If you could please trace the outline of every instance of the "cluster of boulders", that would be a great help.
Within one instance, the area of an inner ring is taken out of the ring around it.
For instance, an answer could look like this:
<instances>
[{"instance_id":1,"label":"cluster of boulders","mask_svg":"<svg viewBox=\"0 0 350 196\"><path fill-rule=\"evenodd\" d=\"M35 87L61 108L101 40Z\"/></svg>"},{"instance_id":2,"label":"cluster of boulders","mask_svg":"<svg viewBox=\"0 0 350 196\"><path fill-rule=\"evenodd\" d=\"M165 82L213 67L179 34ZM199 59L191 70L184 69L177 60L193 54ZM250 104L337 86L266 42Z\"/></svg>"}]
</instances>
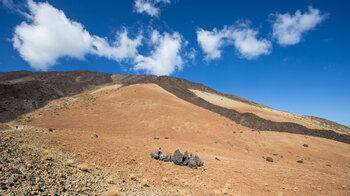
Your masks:
<instances>
[{"instance_id":1,"label":"cluster of boulders","mask_svg":"<svg viewBox=\"0 0 350 196\"><path fill-rule=\"evenodd\" d=\"M151 157L157 160L159 160L167 162L172 162L177 165L186 166L190 167L191 168L195 168L203 166L203 163L198 156L199 155L188 153L187 151L183 154L177 149L174 153L173 155L166 155L160 151L154 151L150 153Z\"/></svg>"}]
</instances>

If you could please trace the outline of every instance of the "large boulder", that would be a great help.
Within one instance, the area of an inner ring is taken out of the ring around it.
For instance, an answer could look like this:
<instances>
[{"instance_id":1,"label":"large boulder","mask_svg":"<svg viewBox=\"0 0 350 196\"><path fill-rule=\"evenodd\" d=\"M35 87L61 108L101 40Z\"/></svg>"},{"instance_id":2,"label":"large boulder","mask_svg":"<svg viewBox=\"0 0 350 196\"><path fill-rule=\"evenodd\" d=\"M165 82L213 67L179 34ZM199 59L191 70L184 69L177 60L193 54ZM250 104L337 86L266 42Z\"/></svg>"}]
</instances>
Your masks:
<instances>
[{"instance_id":1,"label":"large boulder","mask_svg":"<svg viewBox=\"0 0 350 196\"><path fill-rule=\"evenodd\" d=\"M174 154L172 158L172 162L173 160L174 164L179 165L183 165L184 156L183 155L179 150L178 148L174 153Z\"/></svg>"},{"instance_id":2,"label":"large boulder","mask_svg":"<svg viewBox=\"0 0 350 196\"><path fill-rule=\"evenodd\" d=\"M188 163L192 155L191 153L188 153L187 150L184 154L183 159L184 159L184 163L182 164L187 165L188 165Z\"/></svg>"},{"instance_id":3,"label":"large boulder","mask_svg":"<svg viewBox=\"0 0 350 196\"><path fill-rule=\"evenodd\" d=\"M191 168L195 168L203 166L203 162L200 159L198 155L194 154L190 154L189 158L184 161L185 165L189 166Z\"/></svg>"}]
</instances>

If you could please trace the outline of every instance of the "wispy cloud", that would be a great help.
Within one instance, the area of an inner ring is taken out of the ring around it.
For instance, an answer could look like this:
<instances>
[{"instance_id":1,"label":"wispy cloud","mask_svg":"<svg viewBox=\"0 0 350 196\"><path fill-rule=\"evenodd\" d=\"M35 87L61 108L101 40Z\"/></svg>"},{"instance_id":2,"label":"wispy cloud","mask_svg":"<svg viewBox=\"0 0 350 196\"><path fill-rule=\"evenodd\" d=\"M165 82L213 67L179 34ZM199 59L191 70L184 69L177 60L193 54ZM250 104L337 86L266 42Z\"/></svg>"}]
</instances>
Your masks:
<instances>
[{"instance_id":1,"label":"wispy cloud","mask_svg":"<svg viewBox=\"0 0 350 196\"><path fill-rule=\"evenodd\" d=\"M288 13L282 14L278 13L272 15L273 19L273 36L277 41L279 45L285 46L294 45L298 43L302 40L302 36L309 31L315 28L319 24L327 18L328 14L321 14L321 11L319 9L315 9L310 6L307 12L303 13L298 9L293 16Z\"/></svg>"},{"instance_id":2,"label":"wispy cloud","mask_svg":"<svg viewBox=\"0 0 350 196\"><path fill-rule=\"evenodd\" d=\"M149 15L154 17L158 17L160 14L160 8L156 6L160 4L169 4L170 2L170 0L135 0L134 3L134 7L137 13L145 13Z\"/></svg>"},{"instance_id":3,"label":"wispy cloud","mask_svg":"<svg viewBox=\"0 0 350 196\"><path fill-rule=\"evenodd\" d=\"M16 4L12 1L14 0L0 0L1 4L8 9L14 12L21 14L23 16L28 17L28 14L27 13L23 11L23 4Z\"/></svg>"},{"instance_id":4,"label":"wispy cloud","mask_svg":"<svg viewBox=\"0 0 350 196\"><path fill-rule=\"evenodd\" d=\"M266 55L270 54L272 47L271 42L266 39L257 39L258 31L254 29L249 26L248 22L239 21L235 24L229 27L225 26L222 30L218 30L215 28L211 31L200 29L197 30L197 40L200 46L206 55L205 58L207 61L219 58L221 58L222 48L226 46L233 45L237 51L238 57L247 59L249 60L254 59L262 55Z\"/></svg>"}]
</instances>

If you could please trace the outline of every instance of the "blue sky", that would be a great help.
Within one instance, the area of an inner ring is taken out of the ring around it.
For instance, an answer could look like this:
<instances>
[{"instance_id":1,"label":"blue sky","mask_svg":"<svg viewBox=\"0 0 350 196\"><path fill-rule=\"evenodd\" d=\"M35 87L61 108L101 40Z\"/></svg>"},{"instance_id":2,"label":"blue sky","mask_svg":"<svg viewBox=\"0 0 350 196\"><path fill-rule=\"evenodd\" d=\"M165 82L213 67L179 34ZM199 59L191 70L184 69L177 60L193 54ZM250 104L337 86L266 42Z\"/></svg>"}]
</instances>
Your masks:
<instances>
[{"instance_id":1,"label":"blue sky","mask_svg":"<svg viewBox=\"0 0 350 196\"><path fill-rule=\"evenodd\" d=\"M23 1L1 0L0 13L1 22L0 29L0 71L29 70L33 71L46 70L50 71L91 70L110 73L116 73L170 75L205 84L219 91L238 95L280 110L321 117L350 126L350 64L350 54L347 48L350 43L350 16L348 12L350 5L347 1L307 1L303 0L277 1L266 1L252 0L238 1L144 0L116 1L112 0L98 1L87 0L83 1L71 0L47 1Z\"/></svg>"}]
</instances>

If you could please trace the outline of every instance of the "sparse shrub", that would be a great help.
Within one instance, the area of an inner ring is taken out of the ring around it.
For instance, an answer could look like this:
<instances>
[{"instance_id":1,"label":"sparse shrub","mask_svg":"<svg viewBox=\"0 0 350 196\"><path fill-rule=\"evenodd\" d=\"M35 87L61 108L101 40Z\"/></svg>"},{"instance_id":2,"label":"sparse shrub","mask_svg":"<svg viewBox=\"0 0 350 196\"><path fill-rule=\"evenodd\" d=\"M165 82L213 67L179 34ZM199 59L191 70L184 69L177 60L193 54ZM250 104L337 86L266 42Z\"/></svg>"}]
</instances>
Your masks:
<instances>
[{"instance_id":1,"label":"sparse shrub","mask_svg":"<svg viewBox=\"0 0 350 196\"><path fill-rule=\"evenodd\" d=\"M331 164L326 164L326 166L331 167Z\"/></svg>"},{"instance_id":2,"label":"sparse shrub","mask_svg":"<svg viewBox=\"0 0 350 196\"><path fill-rule=\"evenodd\" d=\"M179 192L179 196L186 196L190 194L186 191L188 190L180 190Z\"/></svg>"},{"instance_id":3,"label":"sparse shrub","mask_svg":"<svg viewBox=\"0 0 350 196\"><path fill-rule=\"evenodd\" d=\"M266 157L262 156L263 159L266 159L264 158Z\"/></svg>"},{"instance_id":4,"label":"sparse shrub","mask_svg":"<svg viewBox=\"0 0 350 196\"><path fill-rule=\"evenodd\" d=\"M107 196L119 196L120 194L120 188L116 186L112 186L114 187L111 187L108 189Z\"/></svg>"},{"instance_id":5,"label":"sparse shrub","mask_svg":"<svg viewBox=\"0 0 350 196\"><path fill-rule=\"evenodd\" d=\"M45 155L44 158L46 160L53 160L53 155L50 153L49 153Z\"/></svg>"},{"instance_id":6,"label":"sparse shrub","mask_svg":"<svg viewBox=\"0 0 350 196\"><path fill-rule=\"evenodd\" d=\"M164 139L170 139L168 137L164 137Z\"/></svg>"},{"instance_id":7,"label":"sparse shrub","mask_svg":"<svg viewBox=\"0 0 350 196\"><path fill-rule=\"evenodd\" d=\"M147 179L145 179L145 178L141 180L141 185L144 187L149 187Z\"/></svg>"},{"instance_id":8,"label":"sparse shrub","mask_svg":"<svg viewBox=\"0 0 350 196\"><path fill-rule=\"evenodd\" d=\"M159 137L154 137L153 139L157 140L161 139Z\"/></svg>"},{"instance_id":9,"label":"sparse shrub","mask_svg":"<svg viewBox=\"0 0 350 196\"><path fill-rule=\"evenodd\" d=\"M31 149L34 147L28 144L24 144L23 143L22 148Z\"/></svg>"},{"instance_id":10,"label":"sparse shrub","mask_svg":"<svg viewBox=\"0 0 350 196\"><path fill-rule=\"evenodd\" d=\"M236 133L236 131L233 131L233 133Z\"/></svg>"},{"instance_id":11,"label":"sparse shrub","mask_svg":"<svg viewBox=\"0 0 350 196\"><path fill-rule=\"evenodd\" d=\"M303 160L298 160L297 163L303 163Z\"/></svg>"},{"instance_id":12,"label":"sparse shrub","mask_svg":"<svg viewBox=\"0 0 350 196\"><path fill-rule=\"evenodd\" d=\"M279 155L276 153L272 155L277 156Z\"/></svg>"},{"instance_id":13,"label":"sparse shrub","mask_svg":"<svg viewBox=\"0 0 350 196\"><path fill-rule=\"evenodd\" d=\"M48 150L44 150L43 153L46 154L50 154L50 151Z\"/></svg>"},{"instance_id":14,"label":"sparse shrub","mask_svg":"<svg viewBox=\"0 0 350 196\"><path fill-rule=\"evenodd\" d=\"M72 166L74 162L72 159L68 159L67 161L66 159L65 165L68 166Z\"/></svg>"},{"instance_id":15,"label":"sparse shrub","mask_svg":"<svg viewBox=\"0 0 350 196\"><path fill-rule=\"evenodd\" d=\"M229 191L228 188L224 187L226 188L223 188L222 192L224 195L228 195Z\"/></svg>"},{"instance_id":16,"label":"sparse shrub","mask_svg":"<svg viewBox=\"0 0 350 196\"><path fill-rule=\"evenodd\" d=\"M90 169L89 168L87 164L83 163L84 164L80 164L76 167L79 169L86 172Z\"/></svg>"},{"instance_id":17,"label":"sparse shrub","mask_svg":"<svg viewBox=\"0 0 350 196\"><path fill-rule=\"evenodd\" d=\"M130 179L134 181L136 181L136 178L135 174L131 173L130 172L129 177Z\"/></svg>"},{"instance_id":18,"label":"sparse shrub","mask_svg":"<svg viewBox=\"0 0 350 196\"><path fill-rule=\"evenodd\" d=\"M108 177L106 180L107 183L110 184L114 184L114 181L112 177Z\"/></svg>"}]
</instances>

